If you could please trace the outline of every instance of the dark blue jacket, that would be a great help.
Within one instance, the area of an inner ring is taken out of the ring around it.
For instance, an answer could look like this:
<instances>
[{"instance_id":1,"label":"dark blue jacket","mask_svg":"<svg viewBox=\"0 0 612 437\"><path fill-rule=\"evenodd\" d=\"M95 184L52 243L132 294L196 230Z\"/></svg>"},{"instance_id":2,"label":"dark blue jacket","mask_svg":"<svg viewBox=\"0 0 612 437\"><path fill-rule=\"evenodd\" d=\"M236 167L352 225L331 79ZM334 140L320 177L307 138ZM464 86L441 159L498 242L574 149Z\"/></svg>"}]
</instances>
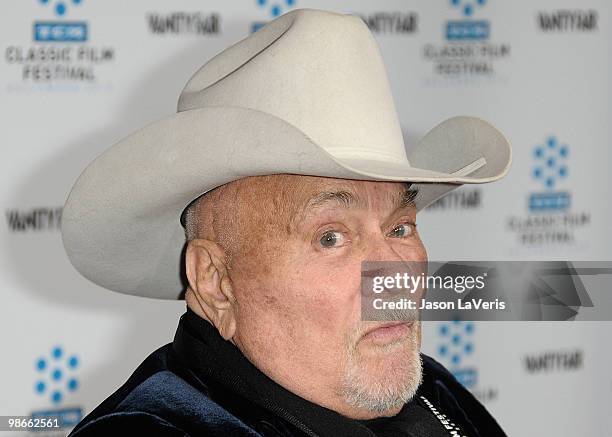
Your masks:
<instances>
[{"instance_id":1,"label":"dark blue jacket","mask_svg":"<svg viewBox=\"0 0 612 437\"><path fill-rule=\"evenodd\" d=\"M249 362L233 344L222 339L214 327L188 309L181 319L173 342L162 347L149 355L122 386L79 423L70 435L75 437L104 436L116 437L125 435L146 436L315 436L351 437L447 435L447 432L434 433L433 428L443 430L437 417L424 406L420 396L424 396L463 430L464 435L472 437L488 437L505 436L500 427L480 403L441 365L423 354L423 383L413 401L406 405L402 411L403 416L394 422L387 432L377 432L375 421L359 421L350 419L300 398L272 381Z\"/></svg>"}]
</instances>

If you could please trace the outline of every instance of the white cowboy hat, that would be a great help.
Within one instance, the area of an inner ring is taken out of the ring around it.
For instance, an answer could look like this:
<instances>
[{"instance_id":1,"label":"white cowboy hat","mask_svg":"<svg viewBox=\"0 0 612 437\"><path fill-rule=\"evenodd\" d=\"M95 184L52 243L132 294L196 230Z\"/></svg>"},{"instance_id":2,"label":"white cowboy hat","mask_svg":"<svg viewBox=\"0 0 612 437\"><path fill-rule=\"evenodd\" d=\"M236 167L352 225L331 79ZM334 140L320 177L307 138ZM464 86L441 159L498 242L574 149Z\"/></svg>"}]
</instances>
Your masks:
<instances>
[{"instance_id":1,"label":"white cowboy hat","mask_svg":"<svg viewBox=\"0 0 612 437\"><path fill-rule=\"evenodd\" d=\"M506 175L511 161L511 145L497 129L483 120L471 117L455 117L442 122L423 137L408 158L382 58L374 38L362 20L354 16L309 9L296 9L278 18L214 57L196 72L180 94L177 114L151 124L115 144L92 162L80 175L66 200L62 220L62 240L71 262L82 275L100 286L123 293L156 298L177 299L184 288L181 276L181 253L186 239L180 220L182 212L195 198L221 185L249 176L285 173L365 180L412 181L418 190L416 201L418 211L463 183L486 183Z\"/></svg>"}]
</instances>

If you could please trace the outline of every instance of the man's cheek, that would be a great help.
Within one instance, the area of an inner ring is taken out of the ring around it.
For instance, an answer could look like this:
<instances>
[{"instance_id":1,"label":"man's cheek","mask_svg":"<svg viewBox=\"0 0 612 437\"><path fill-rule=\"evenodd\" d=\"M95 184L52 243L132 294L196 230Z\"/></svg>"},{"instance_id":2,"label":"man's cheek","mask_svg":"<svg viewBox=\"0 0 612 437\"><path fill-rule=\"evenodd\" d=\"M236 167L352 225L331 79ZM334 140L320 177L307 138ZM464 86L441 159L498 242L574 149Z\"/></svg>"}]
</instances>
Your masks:
<instances>
[{"instance_id":1,"label":"man's cheek","mask_svg":"<svg viewBox=\"0 0 612 437\"><path fill-rule=\"evenodd\" d=\"M359 308L360 302L360 272L353 269L340 269L336 270L330 269L326 275L317 275L318 280L313 280L309 289L312 317L320 320L323 325L336 325L343 320L349 319L356 308Z\"/></svg>"}]
</instances>

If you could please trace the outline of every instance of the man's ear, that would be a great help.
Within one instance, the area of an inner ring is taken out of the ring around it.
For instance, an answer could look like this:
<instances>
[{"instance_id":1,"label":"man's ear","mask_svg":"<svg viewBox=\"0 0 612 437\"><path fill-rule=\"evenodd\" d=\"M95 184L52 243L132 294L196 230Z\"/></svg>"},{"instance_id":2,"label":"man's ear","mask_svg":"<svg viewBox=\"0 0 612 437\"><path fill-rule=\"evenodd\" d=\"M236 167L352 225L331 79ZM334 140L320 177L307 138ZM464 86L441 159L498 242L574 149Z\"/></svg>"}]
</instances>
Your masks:
<instances>
[{"instance_id":1,"label":"man's ear","mask_svg":"<svg viewBox=\"0 0 612 437\"><path fill-rule=\"evenodd\" d=\"M235 308L236 301L233 293L232 284L226 264L227 257L223 249L213 241L202 239L195 239L188 242L185 254L185 260L186 274L189 285L185 295L185 299L190 309L213 324L224 339L229 340L233 337L236 329Z\"/></svg>"}]
</instances>

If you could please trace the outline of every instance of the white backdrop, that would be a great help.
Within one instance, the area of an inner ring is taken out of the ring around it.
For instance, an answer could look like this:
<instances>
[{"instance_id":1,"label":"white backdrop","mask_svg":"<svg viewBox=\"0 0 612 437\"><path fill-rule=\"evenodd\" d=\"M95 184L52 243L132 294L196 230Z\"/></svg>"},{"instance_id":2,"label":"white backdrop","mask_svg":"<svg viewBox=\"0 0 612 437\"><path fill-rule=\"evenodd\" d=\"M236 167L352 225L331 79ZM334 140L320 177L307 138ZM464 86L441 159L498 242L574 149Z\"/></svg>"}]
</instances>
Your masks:
<instances>
[{"instance_id":1,"label":"white backdrop","mask_svg":"<svg viewBox=\"0 0 612 437\"><path fill-rule=\"evenodd\" d=\"M540 0L526 1L479 0L381 1L255 0L229 1L3 0L0 18L0 138L3 149L0 194L6 222L2 225L0 335L3 347L0 381L0 415L34 415L56 410L77 421L120 385L152 350L170 341L185 302L163 302L114 294L94 285L78 275L63 252L58 229L61 207L73 182L88 163L110 145L141 126L174 112L179 92L192 73L210 57L280 13L299 7L323 8L361 15L369 24L381 46L408 147L434 125L448 117L462 114L479 116L496 124L513 143L514 163L507 178L488 186L466 187L419 215L419 228L432 260L612 260L612 209L610 205L612 118L610 3L603 0ZM604 322L427 323L423 350L443 362L479 397L511 436L612 436L612 353L609 340L612 324Z\"/></svg>"}]
</instances>

